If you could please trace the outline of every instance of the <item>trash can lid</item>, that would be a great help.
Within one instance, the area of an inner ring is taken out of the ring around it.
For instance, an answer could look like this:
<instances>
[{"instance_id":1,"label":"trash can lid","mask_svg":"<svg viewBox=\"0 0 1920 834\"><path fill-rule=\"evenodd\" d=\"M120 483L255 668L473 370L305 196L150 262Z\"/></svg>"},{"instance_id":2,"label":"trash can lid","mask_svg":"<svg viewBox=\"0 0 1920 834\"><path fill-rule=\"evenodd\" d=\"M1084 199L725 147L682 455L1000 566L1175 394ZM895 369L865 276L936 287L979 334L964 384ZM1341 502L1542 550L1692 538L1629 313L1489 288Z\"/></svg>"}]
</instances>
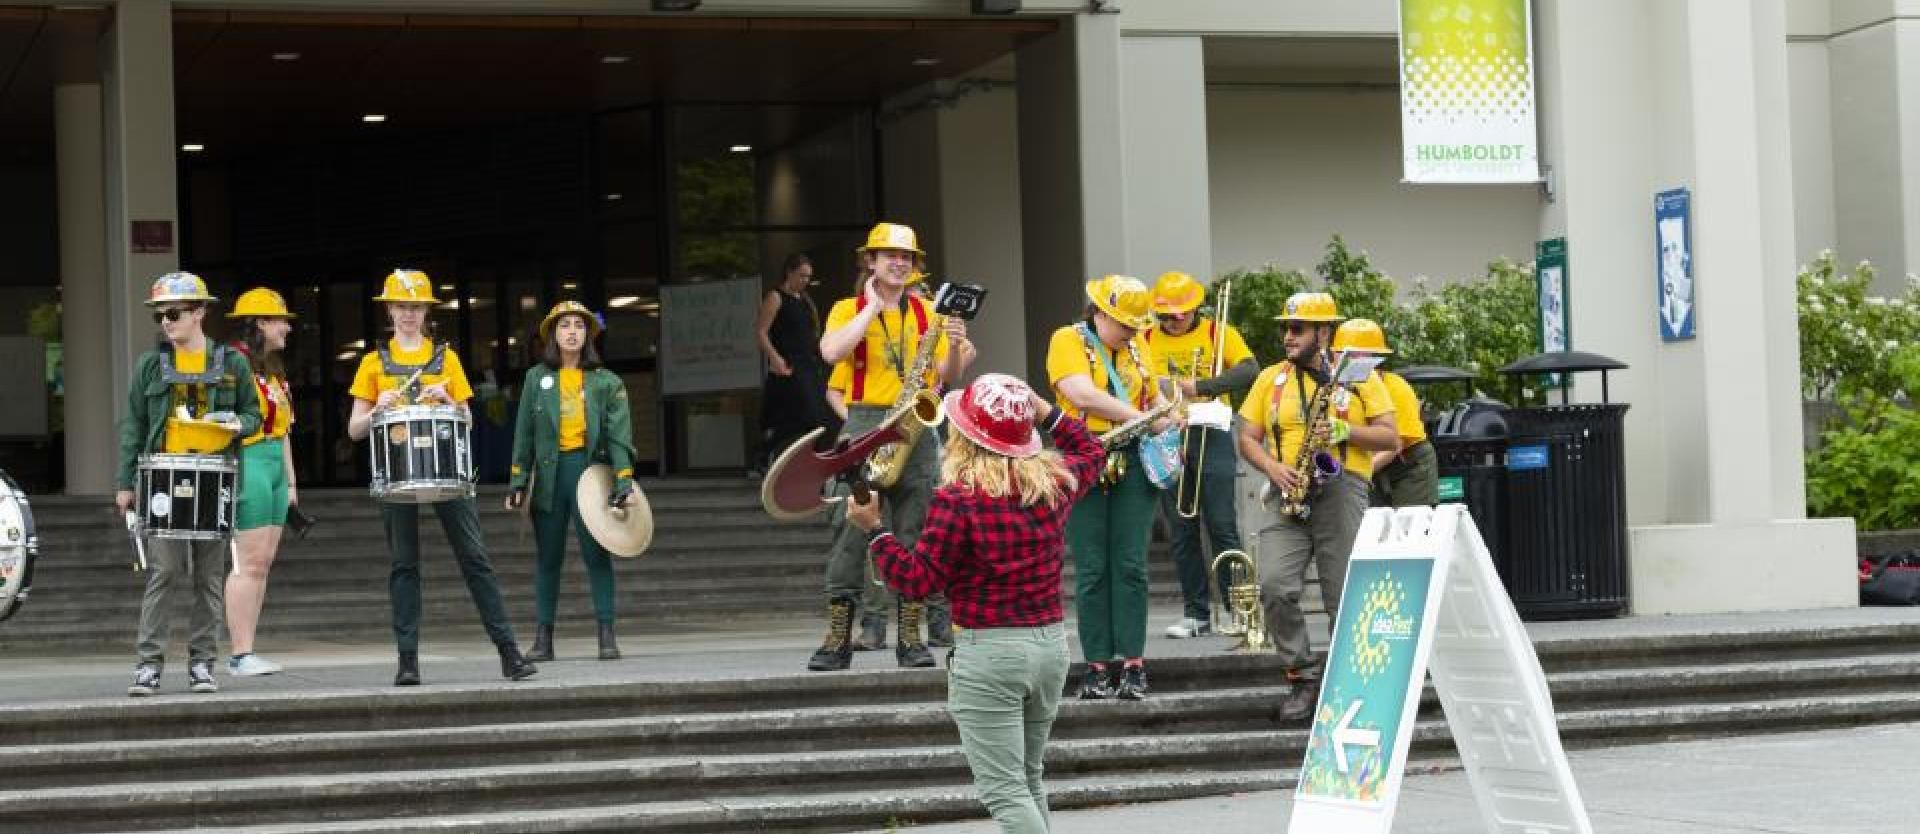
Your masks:
<instances>
[{"instance_id":1,"label":"trash can lid","mask_svg":"<svg viewBox=\"0 0 1920 834\"><path fill-rule=\"evenodd\" d=\"M1457 367L1433 365L1418 365L1400 369L1395 373L1410 383L1420 384L1450 382L1472 382L1475 378L1474 374Z\"/></svg>"},{"instance_id":2,"label":"trash can lid","mask_svg":"<svg viewBox=\"0 0 1920 834\"><path fill-rule=\"evenodd\" d=\"M1500 373L1511 375L1542 373L1626 370L1628 365L1616 359L1582 351L1556 351L1537 354L1519 360L1499 369Z\"/></svg>"}]
</instances>

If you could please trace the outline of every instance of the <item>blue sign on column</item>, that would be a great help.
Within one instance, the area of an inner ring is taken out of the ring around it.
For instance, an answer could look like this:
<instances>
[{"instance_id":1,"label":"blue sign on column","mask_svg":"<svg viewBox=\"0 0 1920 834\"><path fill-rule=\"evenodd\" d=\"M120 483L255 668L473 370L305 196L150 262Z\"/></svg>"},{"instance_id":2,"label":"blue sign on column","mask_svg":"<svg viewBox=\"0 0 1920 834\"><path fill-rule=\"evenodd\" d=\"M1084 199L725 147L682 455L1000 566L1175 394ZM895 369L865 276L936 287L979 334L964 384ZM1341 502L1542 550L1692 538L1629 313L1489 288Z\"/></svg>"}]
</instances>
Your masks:
<instances>
[{"instance_id":1,"label":"blue sign on column","mask_svg":"<svg viewBox=\"0 0 1920 834\"><path fill-rule=\"evenodd\" d=\"M1657 290L1659 327L1663 340L1669 342L1694 339L1696 313L1690 239L1690 199L1688 189L1681 188L1658 193L1655 203L1657 255Z\"/></svg>"}]
</instances>

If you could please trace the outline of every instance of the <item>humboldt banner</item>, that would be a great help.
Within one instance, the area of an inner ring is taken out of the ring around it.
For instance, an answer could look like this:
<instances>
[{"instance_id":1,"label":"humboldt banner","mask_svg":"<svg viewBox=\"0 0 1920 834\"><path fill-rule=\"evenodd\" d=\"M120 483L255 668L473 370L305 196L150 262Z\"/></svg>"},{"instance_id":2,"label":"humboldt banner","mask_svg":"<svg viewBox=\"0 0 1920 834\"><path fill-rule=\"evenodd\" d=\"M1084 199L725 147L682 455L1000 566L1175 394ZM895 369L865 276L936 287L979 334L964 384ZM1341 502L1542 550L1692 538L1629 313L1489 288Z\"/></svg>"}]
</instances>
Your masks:
<instances>
[{"instance_id":1,"label":"humboldt banner","mask_svg":"<svg viewBox=\"0 0 1920 834\"><path fill-rule=\"evenodd\" d=\"M1420 183L1513 183L1539 181L1529 0L1401 0L1400 51L1404 181Z\"/></svg>"}]
</instances>

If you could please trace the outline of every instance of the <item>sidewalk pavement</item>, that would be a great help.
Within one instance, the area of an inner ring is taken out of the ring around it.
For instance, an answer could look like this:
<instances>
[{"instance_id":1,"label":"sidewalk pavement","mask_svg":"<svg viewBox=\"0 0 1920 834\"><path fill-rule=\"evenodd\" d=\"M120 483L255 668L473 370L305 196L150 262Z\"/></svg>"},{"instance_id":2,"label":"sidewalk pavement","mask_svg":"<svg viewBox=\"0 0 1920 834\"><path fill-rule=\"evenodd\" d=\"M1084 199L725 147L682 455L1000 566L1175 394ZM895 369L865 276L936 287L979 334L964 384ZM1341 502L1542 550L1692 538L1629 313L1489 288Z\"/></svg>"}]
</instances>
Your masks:
<instances>
[{"instance_id":1,"label":"sidewalk pavement","mask_svg":"<svg viewBox=\"0 0 1920 834\"><path fill-rule=\"evenodd\" d=\"M1920 781L1920 723L1572 751L1569 760L1596 834L1909 834L1919 829L1911 791ZM1051 834L1193 831L1215 834L1278 834L1285 832L1293 795L1290 790L1054 812ZM1392 829L1395 834L1487 834L1464 771L1410 776L1405 780ZM995 834L999 829L990 821L914 826L911 834Z\"/></svg>"}]
</instances>

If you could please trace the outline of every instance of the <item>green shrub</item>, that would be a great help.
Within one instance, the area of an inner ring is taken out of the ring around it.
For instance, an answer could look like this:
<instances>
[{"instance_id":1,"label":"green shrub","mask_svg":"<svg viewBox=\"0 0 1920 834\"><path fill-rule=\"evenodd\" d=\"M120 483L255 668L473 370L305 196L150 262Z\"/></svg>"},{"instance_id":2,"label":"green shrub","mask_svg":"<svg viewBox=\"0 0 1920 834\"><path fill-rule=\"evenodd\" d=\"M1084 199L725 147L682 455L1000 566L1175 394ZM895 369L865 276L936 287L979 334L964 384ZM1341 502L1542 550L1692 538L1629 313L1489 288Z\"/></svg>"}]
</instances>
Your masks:
<instances>
[{"instance_id":1,"label":"green shrub","mask_svg":"<svg viewBox=\"0 0 1920 834\"><path fill-rule=\"evenodd\" d=\"M1890 299L1868 295L1875 273L1870 264L1861 261L1850 275L1838 272L1832 251L1825 251L1801 270L1797 278L1802 394L1806 399L1831 401L1840 407L1841 417L1820 430L1820 444L1805 457L1807 511L1813 517L1852 516L1861 531L1920 527L1920 415L1912 408L1912 395L1920 390L1920 289L1910 279L1905 296Z\"/></svg>"}]
</instances>

